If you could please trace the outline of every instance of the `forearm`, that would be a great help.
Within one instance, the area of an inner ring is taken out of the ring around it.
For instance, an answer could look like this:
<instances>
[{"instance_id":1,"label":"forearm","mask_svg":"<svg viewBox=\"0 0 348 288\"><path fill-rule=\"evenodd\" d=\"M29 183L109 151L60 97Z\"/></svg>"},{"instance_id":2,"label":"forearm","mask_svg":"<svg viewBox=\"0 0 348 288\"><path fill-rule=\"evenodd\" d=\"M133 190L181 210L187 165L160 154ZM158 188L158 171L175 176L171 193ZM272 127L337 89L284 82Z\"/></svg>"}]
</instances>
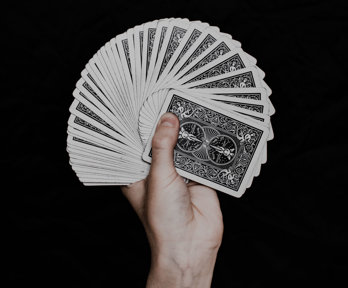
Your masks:
<instances>
[{"instance_id":1,"label":"forearm","mask_svg":"<svg viewBox=\"0 0 348 288\"><path fill-rule=\"evenodd\" d=\"M147 288L184 288L188 287L193 288L197 287L202 288L210 287L217 255L217 249L204 252L198 257L191 258L184 255L177 255L173 256L153 253L151 267L147 282Z\"/></svg>"}]
</instances>

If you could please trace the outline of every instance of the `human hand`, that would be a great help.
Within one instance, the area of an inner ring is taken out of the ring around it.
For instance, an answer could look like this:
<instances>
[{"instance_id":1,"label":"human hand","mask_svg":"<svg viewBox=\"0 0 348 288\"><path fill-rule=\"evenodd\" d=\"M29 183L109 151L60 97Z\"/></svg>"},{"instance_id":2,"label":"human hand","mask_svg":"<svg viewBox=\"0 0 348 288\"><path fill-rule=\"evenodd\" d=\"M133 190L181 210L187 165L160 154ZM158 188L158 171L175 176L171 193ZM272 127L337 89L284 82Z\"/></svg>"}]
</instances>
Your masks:
<instances>
[{"instance_id":1,"label":"human hand","mask_svg":"<svg viewBox=\"0 0 348 288\"><path fill-rule=\"evenodd\" d=\"M122 187L122 191L133 207L144 225L151 249L151 268L146 287L210 287L217 253L222 240L223 228L222 214L215 190L193 182L186 184L181 176L176 172L173 161L173 150L176 144L179 130L179 120L173 113L166 113L161 117L152 141L152 162L150 172L147 178L127 186Z\"/></svg>"}]
</instances>

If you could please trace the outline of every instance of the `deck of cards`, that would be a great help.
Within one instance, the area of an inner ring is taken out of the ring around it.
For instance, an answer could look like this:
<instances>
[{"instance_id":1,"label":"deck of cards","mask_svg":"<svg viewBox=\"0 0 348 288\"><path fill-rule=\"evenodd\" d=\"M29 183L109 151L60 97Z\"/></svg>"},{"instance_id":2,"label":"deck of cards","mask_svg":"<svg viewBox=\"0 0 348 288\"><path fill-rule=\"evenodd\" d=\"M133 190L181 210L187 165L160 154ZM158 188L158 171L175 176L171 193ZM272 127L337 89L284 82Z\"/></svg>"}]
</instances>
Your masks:
<instances>
[{"instance_id":1,"label":"deck of cards","mask_svg":"<svg viewBox=\"0 0 348 288\"><path fill-rule=\"evenodd\" d=\"M178 18L171 18L152 21L135 27L107 42L87 63L73 92L74 100L70 108L71 115L68 122L67 150L70 157L70 163L81 182L87 185L127 185L146 178L149 172L152 154L151 143L158 119L166 112L174 113L180 121L180 126L177 143L174 149L174 164L178 173L185 178L208 186L239 198L251 185L254 177L259 175L261 167L267 160L267 142L274 137L270 119L275 110L269 99L272 91L264 81L265 74L256 64L256 59L241 49L241 43L233 39L231 35L220 32L219 28L202 22Z\"/></svg>"}]
</instances>

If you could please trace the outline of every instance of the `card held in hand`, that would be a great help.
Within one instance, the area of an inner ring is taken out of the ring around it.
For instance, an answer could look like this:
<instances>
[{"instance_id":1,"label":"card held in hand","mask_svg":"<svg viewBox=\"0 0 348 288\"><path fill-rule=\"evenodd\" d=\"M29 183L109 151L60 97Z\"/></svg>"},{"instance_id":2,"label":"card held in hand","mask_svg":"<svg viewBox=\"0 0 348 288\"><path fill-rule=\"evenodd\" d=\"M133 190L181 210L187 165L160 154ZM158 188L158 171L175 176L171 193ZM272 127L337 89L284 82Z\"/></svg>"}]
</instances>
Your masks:
<instances>
[{"instance_id":1,"label":"card held in hand","mask_svg":"<svg viewBox=\"0 0 348 288\"><path fill-rule=\"evenodd\" d=\"M174 164L178 173L182 176L189 179L237 197L241 196L247 187L248 179L253 176L253 171L258 162L262 150L266 142L269 131L267 127L235 112L227 111L206 102L202 99L190 96L178 90L172 90L168 95L163 105L157 123L161 115L167 112L173 113L178 117L180 124L177 143L174 149ZM151 162L152 156L151 142L157 125L155 125L144 151L143 156L144 161Z\"/></svg>"},{"instance_id":2,"label":"card held in hand","mask_svg":"<svg viewBox=\"0 0 348 288\"><path fill-rule=\"evenodd\" d=\"M273 139L273 131L270 119L275 110L270 100L271 90L264 80L265 74L256 64L256 59L242 50L241 44L228 34L220 32L219 28L200 21L191 21L185 18L163 18L136 26L114 37L97 51L85 66L73 92L74 100L69 110L71 114L68 121L67 134L67 150L72 168L83 185L128 185L146 178L150 170L151 154L151 138L157 119L167 111L176 114L180 121L177 143L173 152L175 166L180 175L237 197L241 196L259 174L261 167L267 160L267 142Z\"/></svg>"}]
</instances>

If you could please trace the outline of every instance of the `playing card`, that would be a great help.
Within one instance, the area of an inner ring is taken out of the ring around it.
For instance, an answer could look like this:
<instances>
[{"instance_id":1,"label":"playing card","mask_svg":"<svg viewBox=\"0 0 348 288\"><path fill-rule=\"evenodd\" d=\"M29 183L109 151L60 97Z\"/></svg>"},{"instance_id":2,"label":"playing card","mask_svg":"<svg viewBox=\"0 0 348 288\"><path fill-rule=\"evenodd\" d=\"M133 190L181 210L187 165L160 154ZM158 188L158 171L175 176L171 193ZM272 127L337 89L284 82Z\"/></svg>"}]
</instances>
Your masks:
<instances>
[{"instance_id":1,"label":"playing card","mask_svg":"<svg viewBox=\"0 0 348 288\"><path fill-rule=\"evenodd\" d=\"M180 77L186 70L189 65L202 55L206 55L203 53L206 51L210 51L209 47L214 47L220 43L222 43L228 48L224 50L229 50L240 47L240 43L236 41L226 37L221 36L220 34L215 31L210 29L206 29L195 42L180 60L174 68L170 72L167 77L170 81L174 81ZM221 49L217 51L221 54Z\"/></svg>"},{"instance_id":2,"label":"playing card","mask_svg":"<svg viewBox=\"0 0 348 288\"><path fill-rule=\"evenodd\" d=\"M193 44L202 33L207 26L206 24L184 21L172 21L164 40L163 48L160 52L158 58L158 62L156 62L156 67L154 68L152 81L150 84L150 92L156 89L157 90L160 83L166 76L168 72L172 68L175 63L180 60Z\"/></svg>"},{"instance_id":3,"label":"playing card","mask_svg":"<svg viewBox=\"0 0 348 288\"><path fill-rule=\"evenodd\" d=\"M187 75L178 80L177 83L183 85L197 81L215 76L221 75L229 72L233 72L240 69L252 66L254 66L254 63L250 62L249 57L244 53L242 49L238 48L225 54L217 58L198 69ZM263 74L259 72L259 74Z\"/></svg>"},{"instance_id":4,"label":"playing card","mask_svg":"<svg viewBox=\"0 0 348 288\"><path fill-rule=\"evenodd\" d=\"M207 77L203 79L180 86L183 88L195 88L193 89L200 88L198 89L207 88L240 88L263 87L261 80L256 68L252 67L248 67L239 70L211 77Z\"/></svg>"},{"instance_id":5,"label":"playing card","mask_svg":"<svg viewBox=\"0 0 348 288\"><path fill-rule=\"evenodd\" d=\"M209 95L218 95L231 97L236 98L255 100L266 101L268 100L266 89L261 87L259 88L249 87L251 88L206 88L198 89L200 88L195 88L193 92L198 93L203 97L209 97ZM181 90L185 91L186 90L182 88ZM192 90L194 89L189 89Z\"/></svg>"},{"instance_id":6,"label":"playing card","mask_svg":"<svg viewBox=\"0 0 348 288\"><path fill-rule=\"evenodd\" d=\"M171 112L178 116L180 123L180 130L177 144L174 149L174 164L179 174L184 177L209 186L239 198L244 193L248 179L252 176L252 171L257 162L255 155L259 155L266 141L268 134L268 129L256 122L240 116L236 113L228 112L217 107L207 105L205 102L184 94L178 91L171 91L163 105L160 115L166 112ZM151 162L152 156L151 141L148 142L143 155L143 160Z\"/></svg>"}]
</instances>

